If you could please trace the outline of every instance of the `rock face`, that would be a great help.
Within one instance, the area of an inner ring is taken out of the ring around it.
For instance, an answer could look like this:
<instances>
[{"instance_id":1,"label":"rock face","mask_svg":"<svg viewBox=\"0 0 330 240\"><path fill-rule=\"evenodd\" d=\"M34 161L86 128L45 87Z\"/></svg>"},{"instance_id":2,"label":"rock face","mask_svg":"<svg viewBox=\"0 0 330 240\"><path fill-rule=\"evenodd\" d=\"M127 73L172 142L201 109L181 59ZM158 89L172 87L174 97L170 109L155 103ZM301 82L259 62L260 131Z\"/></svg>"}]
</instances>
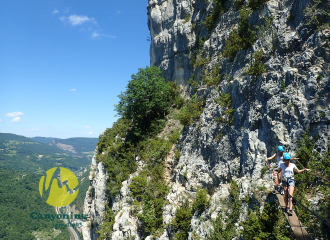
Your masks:
<instances>
[{"instance_id":1,"label":"rock face","mask_svg":"<svg viewBox=\"0 0 330 240\"><path fill-rule=\"evenodd\" d=\"M68 151L75 154L77 153L75 149L72 145L65 144L58 142L55 140L54 140L50 142L49 145L58 147L59 148L63 150Z\"/></svg>"},{"instance_id":2,"label":"rock face","mask_svg":"<svg viewBox=\"0 0 330 240\"><path fill-rule=\"evenodd\" d=\"M208 32L202 23L213 10L214 2L201 0L149 0L148 9L148 23L151 35L150 60L152 65L160 66L166 81L173 81L187 88L188 79L192 76L196 79L202 79L203 71L192 66L190 62L201 39L207 36L202 48L208 57L206 69L217 66L225 77L218 85L209 87L200 83L197 90L197 96L206 99L206 107L198 120L190 126L185 127L177 147L182 155L172 166L170 171L172 183L163 215L164 224L170 223L174 216L177 208L184 197L195 193L198 187L206 188L212 193L210 205L201 215L202 219L193 217L188 239L193 239L196 233L202 240L208 237L211 219L215 219L221 208L221 203L229 194L229 179L235 179L239 185L241 198L253 192L256 186L264 186L268 189L272 188L272 178L267 175L261 178L261 172L266 158L274 154L278 145L284 146L285 150L294 156L297 148L297 141L307 129L314 135L319 134L320 138L317 143L319 152L326 150L330 139L330 44L330 28L316 32L306 25L303 10L312 2L307 0L270 0L262 7L252 13L249 19L251 25L261 25L267 17L272 17L273 35L269 32L260 35L252 47L246 50L240 50L232 62L222 55L228 36L239 20L239 13L234 7L234 1L226 1L227 11L218 18L212 31ZM112 240L129 238L140 239L137 233L138 222L129 213L130 202L128 186L131 178L125 181L113 209L117 213ZM225 115L225 107L218 104L216 100L222 92L230 93L232 100L232 106L235 110L233 125L217 121L217 117ZM250 75L245 72L253 63L252 56L257 51L262 51L266 72L257 76ZM171 239L171 233L165 231L158 239ZM242 220L244 217L244 206L242 206ZM118 205L119 201L123 207L119 210Z\"/></svg>"},{"instance_id":3,"label":"rock face","mask_svg":"<svg viewBox=\"0 0 330 240\"><path fill-rule=\"evenodd\" d=\"M83 222L82 230L83 238L86 240L95 240L99 238L99 234L97 232L100 225L101 225L106 208L107 200L108 200L106 186L108 177L102 162L96 163L96 156L94 155L92 159L91 169L89 177L90 183L89 189L88 189L84 203L84 208L83 213L88 215L87 221Z\"/></svg>"}]
</instances>

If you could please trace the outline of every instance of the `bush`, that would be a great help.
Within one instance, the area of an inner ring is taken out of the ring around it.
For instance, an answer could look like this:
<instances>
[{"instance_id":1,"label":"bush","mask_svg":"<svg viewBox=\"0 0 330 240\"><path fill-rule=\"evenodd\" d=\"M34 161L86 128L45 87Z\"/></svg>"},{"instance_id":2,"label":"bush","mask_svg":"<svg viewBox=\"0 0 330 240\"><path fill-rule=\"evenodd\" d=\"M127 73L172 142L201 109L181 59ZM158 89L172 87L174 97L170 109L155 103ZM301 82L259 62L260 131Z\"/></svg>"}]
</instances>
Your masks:
<instances>
[{"instance_id":1,"label":"bush","mask_svg":"<svg viewBox=\"0 0 330 240\"><path fill-rule=\"evenodd\" d=\"M251 75L259 75L266 72L266 67L262 62L263 54L262 50L258 50L258 51L254 53L252 58L254 59L254 62L251 62L251 66L248 68L247 73Z\"/></svg>"},{"instance_id":2,"label":"bush","mask_svg":"<svg viewBox=\"0 0 330 240\"><path fill-rule=\"evenodd\" d=\"M172 106L177 108L181 108L183 105L185 101L185 100L181 97L180 90L179 86L174 82L168 82L168 86L169 85L171 89L170 96L172 100Z\"/></svg>"},{"instance_id":3,"label":"bush","mask_svg":"<svg viewBox=\"0 0 330 240\"><path fill-rule=\"evenodd\" d=\"M110 238L112 234L113 230L113 226L115 222L115 216L113 212L109 206L107 204L106 206L106 210L104 218L100 227L100 229L98 233L100 234L100 240L105 240Z\"/></svg>"},{"instance_id":4,"label":"bush","mask_svg":"<svg viewBox=\"0 0 330 240\"><path fill-rule=\"evenodd\" d=\"M197 211L199 215L206 209L209 203L207 199L207 190L198 188L196 194L196 196L192 204L193 205L190 205L188 200L185 200L181 206L176 210L175 218L173 219L172 224L171 224L174 230L174 234L176 239L181 240L186 240L187 238L191 223L191 220L195 212Z\"/></svg>"},{"instance_id":5,"label":"bush","mask_svg":"<svg viewBox=\"0 0 330 240\"><path fill-rule=\"evenodd\" d=\"M224 123L228 125L232 125L234 122L234 117L235 109L231 107L232 103L231 97L230 93L223 93L217 98L216 99L216 103L220 104L220 106L224 107L225 111L224 112L225 116L216 117L215 119L219 124Z\"/></svg>"},{"instance_id":6,"label":"bush","mask_svg":"<svg viewBox=\"0 0 330 240\"><path fill-rule=\"evenodd\" d=\"M219 85L223 78L223 75L219 72L221 72L221 69L218 63L217 65L213 66L210 73L208 70L205 70L204 74L205 74L203 78L203 83L204 83L208 86L215 86Z\"/></svg>"},{"instance_id":7,"label":"bush","mask_svg":"<svg viewBox=\"0 0 330 240\"><path fill-rule=\"evenodd\" d=\"M204 109L205 105L205 99L197 99L197 95L193 95L187 105L181 108L179 116L180 123L186 126L188 126L193 122L199 118Z\"/></svg>"},{"instance_id":8,"label":"bush","mask_svg":"<svg viewBox=\"0 0 330 240\"><path fill-rule=\"evenodd\" d=\"M204 24L209 32L213 30L214 27L217 19L219 15L224 13L225 12L225 8L224 3L225 5L226 0L216 0L214 8L211 14L205 19Z\"/></svg>"},{"instance_id":9,"label":"bush","mask_svg":"<svg viewBox=\"0 0 330 240\"><path fill-rule=\"evenodd\" d=\"M289 240L293 238L292 234L290 230L284 227L288 224L282 213L280 211L275 204L271 205L267 202L261 214L259 207L256 207L255 211L250 210L248 216L247 220L242 224L244 228L243 235L244 239L251 239L266 240L271 239L276 240L274 239Z\"/></svg>"},{"instance_id":10,"label":"bush","mask_svg":"<svg viewBox=\"0 0 330 240\"><path fill-rule=\"evenodd\" d=\"M252 46L256 38L256 35L248 21L249 21L249 16L252 11L248 8L246 8L242 7L239 14L240 18L238 25L238 29L234 30L231 32L229 37L226 41L226 43L223 54L225 57L229 57L230 61L233 61L238 51L242 49L247 49Z\"/></svg>"},{"instance_id":11,"label":"bush","mask_svg":"<svg viewBox=\"0 0 330 240\"><path fill-rule=\"evenodd\" d=\"M192 206L192 211L193 213L197 211L198 215L200 215L207 207L209 203L208 204L207 195L207 190L205 189L198 188L197 190L195 199Z\"/></svg>"},{"instance_id":12,"label":"bush","mask_svg":"<svg viewBox=\"0 0 330 240\"><path fill-rule=\"evenodd\" d=\"M139 173L139 175L134 177L129 187L131 188L132 194L138 201L143 203L142 212L141 214L138 214L138 218L143 222L144 228L144 236L151 234L156 236L160 229L162 229L163 221L163 208L165 204L165 198L168 193L169 187L165 184L163 176L164 166L163 168L163 163L157 163L155 164L149 164L144 170Z\"/></svg>"},{"instance_id":13,"label":"bush","mask_svg":"<svg viewBox=\"0 0 330 240\"><path fill-rule=\"evenodd\" d=\"M190 227L193 214L189 205L189 202L186 200L176 211L174 220L173 220L172 224L175 234L174 234L176 239L179 240L185 240L188 238L188 234Z\"/></svg>"},{"instance_id":14,"label":"bush","mask_svg":"<svg viewBox=\"0 0 330 240\"><path fill-rule=\"evenodd\" d=\"M314 182L316 177L323 182L330 182L330 146L325 153L321 154L316 150L316 143L319 138L318 135L311 137L308 129L297 142L298 147L297 154L299 161L297 167L301 169L306 167L312 170L312 172L304 172L304 173L295 175L295 179L299 185L297 185L298 189L294 191L294 197L306 207L310 208L311 203L307 200L306 196L314 195L316 191L323 194L325 201L319 203L318 208L318 215L323 219L327 218L330 211L330 192L327 186L315 186L304 183L305 182ZM320 239L325 237L322 232L321 225L311 214L298 204L296 207L296 212L299 219L304 225L311 229L310 234Z\"/></svg>"}]
</instances>

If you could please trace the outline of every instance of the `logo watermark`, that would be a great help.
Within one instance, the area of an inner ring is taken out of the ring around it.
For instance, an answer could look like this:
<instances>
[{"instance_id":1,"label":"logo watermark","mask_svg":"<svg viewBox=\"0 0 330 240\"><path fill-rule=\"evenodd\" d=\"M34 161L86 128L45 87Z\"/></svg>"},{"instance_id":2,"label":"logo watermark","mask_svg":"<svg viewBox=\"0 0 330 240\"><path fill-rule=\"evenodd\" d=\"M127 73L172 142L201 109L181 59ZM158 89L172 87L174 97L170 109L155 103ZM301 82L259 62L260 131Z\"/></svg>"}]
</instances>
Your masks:
<instances>
[{"instance_id":1,"label":"logo watermark","mask_svg":"<svg viewBox=\"0 0 330 240\"><path fill-rule=\"evenodd\" d=\"M45 198L47 197L46 193L49 193L47 198L46 203L57 208L64 207L68 205L74 201L78 194L79 190L80 189L76 189L73 193L69 193L73 190L78 186L78 180L74 173L67 168L59 167L60 173L60 182L63 187L59 187L58 179L53 176L58 167L54 167L46 171L46 176L41 176L39 183L39 190L40 196ZM75 227L80 228L83 221L87 220L88 214L73 214L73 212L66 214L61 214L58 208L56 213L52 214L44 214L36 212L32 212L30 215L31 219L56 221L61 220L65 223L56 223L55 226L56 229L61 228L71 227Z\"/></svg>"},{"instance_id":2,"label":"logo watermark","mask_svg":"<svg viewBox=\"0 0 330 240\"><path fill-rule=\"evenodd\" d=\"M46 192L49 188L50 184L51 183L51 185L48 198L46 202L47 203L52 206L57 207L63 207L71 203L76 198L79 191L79 189L78 189L73 193L69 194L66 185L63 185L60 189L58 186L58 182L56 178L53 179L52 184L51 182L52 178L53 175L57 168L57 166L46 171L47 177L43 176L41 178L39 182L39 192L42 198L44 187L45 187ZM68 169L66 168L60 167L60 174L61 182L65 182L67 179L69 189L72 190L78 185L78 181L74 173Z\"/></svg>"}]
</instances>

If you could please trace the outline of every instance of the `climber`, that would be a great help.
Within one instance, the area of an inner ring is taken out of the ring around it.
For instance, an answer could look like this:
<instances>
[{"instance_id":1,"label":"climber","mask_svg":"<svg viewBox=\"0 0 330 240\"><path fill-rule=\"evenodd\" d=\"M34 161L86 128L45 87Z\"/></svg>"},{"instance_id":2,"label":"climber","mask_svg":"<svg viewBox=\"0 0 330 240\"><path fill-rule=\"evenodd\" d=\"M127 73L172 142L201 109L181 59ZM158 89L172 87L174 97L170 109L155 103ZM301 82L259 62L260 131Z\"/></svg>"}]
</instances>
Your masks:
<instances>
[{"instance_id":1,"label":"climber","mask_svg":"<svg viewBox=\"0 0 330 240\"><path fill-rule=\"evenodd\" d=\"M276 156L277 160L275 171L277 171L280 165L283 161L283 157L284 147L282 146L278 146L278 152L274 154L274 155L270 157L265 160L267 164L268 162L268 160L274 159ZM284 194L284 190L282 189L281 188L279 184L277 190L279 193L280 191L282 195ZM277 174L277 181L280 185L281 181L281 178L279 174Z\"/></svg>"},{"instance_id":2,"label":"climber","mask_svg":"<svg viewBox=\"0 0 330 240\"><path fill-rule=\"evenodd\" d=\"M278 171L279 175L283 170L282 179L282 183L285 193L285 201L286 207L285 211L288 212L288 216L292 216L292 198L294 190L295 185L294 176L293 178L294 173L293 170L294 170L298 173L300 173L306 171L311 172L311 170L305 168L301 170L298 169L295 164L290 162L291 157L289 153L284 153L283 156L284 162L281 163L279 168Z\"/></svg>"}]
</instances>

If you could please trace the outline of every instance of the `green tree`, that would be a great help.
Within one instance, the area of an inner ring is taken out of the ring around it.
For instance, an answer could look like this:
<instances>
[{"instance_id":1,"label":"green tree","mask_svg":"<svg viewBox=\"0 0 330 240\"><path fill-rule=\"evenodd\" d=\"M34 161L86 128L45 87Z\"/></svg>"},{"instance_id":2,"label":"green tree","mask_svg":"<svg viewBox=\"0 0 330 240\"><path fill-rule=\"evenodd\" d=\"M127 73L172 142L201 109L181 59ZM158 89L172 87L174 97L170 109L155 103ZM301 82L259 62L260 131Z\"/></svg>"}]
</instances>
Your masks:
<instances>
[{"instance_id":1,"label":"green tree","mask_svg":"<svg viewBox=\"0 0 330 240\"><path fill-rule=\"evenodd\" d=\"M135 137L140 138L146 135L147 132L154 132L156 126L157 129L157 120L164 119L165 116L169 111L172 102L171 95L171 87L167 84L162 76L162 72L157 67L153 66L154 67L147 67L144 69L139 69L139 71L136 75L132 75L125 92L117 96L120 98L119 104L115 105L115 109L122 118L132 120L132 127L131 132Z\"/></svg>"}]
</instances>

